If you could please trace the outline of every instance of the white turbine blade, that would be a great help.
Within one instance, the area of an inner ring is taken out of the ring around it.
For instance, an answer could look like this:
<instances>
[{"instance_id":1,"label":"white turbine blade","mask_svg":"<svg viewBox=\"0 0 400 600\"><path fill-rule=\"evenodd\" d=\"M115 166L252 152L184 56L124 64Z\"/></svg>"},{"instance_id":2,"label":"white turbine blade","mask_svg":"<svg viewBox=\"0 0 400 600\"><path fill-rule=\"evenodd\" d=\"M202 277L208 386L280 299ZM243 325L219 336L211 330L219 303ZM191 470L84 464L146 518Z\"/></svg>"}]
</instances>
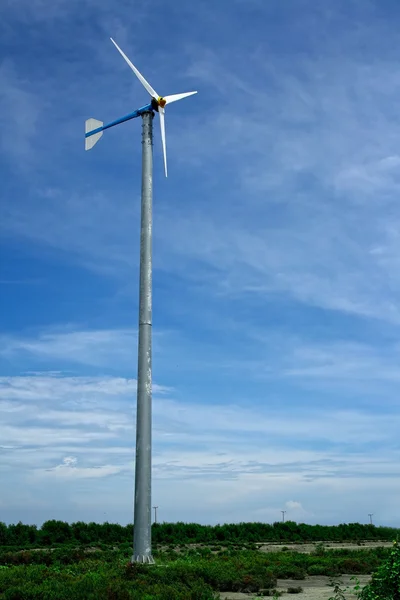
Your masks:
<instances>
[{"instance_id":1,"label":"white turbine blade","mask_svg":"<svg viewBox=\"0 0 400 600\"><path fill-rule=\"evenodd\" d=\"M144 87L152 97L158 98L159 96L157 93L147 81L141 74L129 59L112 38L110 38L112 42L122 56L131 68Z\"/></svg>"},{"instance_id":2,"label":"white turbine blade","mask_svg":"<svg viewBox=\"0 0 400 600\"><path fill-rule=\"evenodd\" d=\"M197 91L193 91L193 92L184 93L171 95L164 96L164 99L168 104L185 98L195 94L197 93Z\"/></svg>"},{"instance_id":3,"label":"white turbine blade","mask_svg":"<svg viewBox=\"0 0 400 600\"><path fill-rule=\"evenodd\" d=\"M166 144L165 122L165 112L164 108L160 107L159 106L159 111L158 109L160 121L161 137L163 152L164 161L165 173L166 178L167 176L167 165Z\"/></svg>"}]
</instances>

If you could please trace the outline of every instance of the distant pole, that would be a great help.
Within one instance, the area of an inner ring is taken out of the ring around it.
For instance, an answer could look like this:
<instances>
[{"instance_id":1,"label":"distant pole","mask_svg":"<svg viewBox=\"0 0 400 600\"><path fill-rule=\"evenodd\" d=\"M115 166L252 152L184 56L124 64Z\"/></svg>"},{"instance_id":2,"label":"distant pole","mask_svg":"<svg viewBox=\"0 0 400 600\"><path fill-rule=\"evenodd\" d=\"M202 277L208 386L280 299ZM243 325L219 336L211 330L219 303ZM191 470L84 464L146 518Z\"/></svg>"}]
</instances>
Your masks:
<instances>
[{"instance_id":1,"label":"distant pole","mask_svg":"<svg viewBox=\"0 0 400 600\"><path fill-rule=\"evenodd\" d=\"M372 523L372 519L373 513L369 513L368 515L370 518L370 525L374 524Z\"/></svg>"},{"instance_id":2,"label":"distant pole","mask_svg":"<svg viewBox=\"0 0 400 600\"><path fill-rule=\"evenodd\" d=\"M154 522L156 525L157 521L157 512L158 506L155 506L153 507L154 511Z\"/></svg>"},{"instance_id":3,"label":"distant pole","mask_svg":"<svg viewBox=\"0 0 400 600\"><path fill-rule=\"evenodd\" d=\"M138 350L137 401L136 436L135 483L134 514L134 538L132 562L147 563L154 563L151 551L151 452L152 434L151 430L152 422L151 410L152 406L152 253L152 180L153 162L152 149L153 141L152 126L154 113L150 111L142 114L142 176L141 209L140 264L139 319Z\"/></svg>"},{"instance_id":4,"label":"distant pole","mask_svg":"<svg viewBox=\"0 0 400 600\"><path fill-rule=\"evenodd\" d=\"M288 511L283 510L281 511L282 515L282 521L284 524L285 520L285 513Z\"/></svg>"}]
</instances>

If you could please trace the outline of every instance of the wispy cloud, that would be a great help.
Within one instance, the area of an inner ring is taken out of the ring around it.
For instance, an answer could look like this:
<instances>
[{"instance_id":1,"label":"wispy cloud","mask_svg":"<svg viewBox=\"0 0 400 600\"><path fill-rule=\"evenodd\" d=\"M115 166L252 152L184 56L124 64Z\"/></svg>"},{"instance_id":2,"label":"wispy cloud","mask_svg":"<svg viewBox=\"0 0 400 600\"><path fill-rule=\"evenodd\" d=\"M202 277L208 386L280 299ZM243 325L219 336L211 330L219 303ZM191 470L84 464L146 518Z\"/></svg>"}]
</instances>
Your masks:
<instances>
[{"instance_id":1,"label":"wispy cloud","mask_svg":"<svg viewBox=\"0 0 400 600\"><path fill-rule=\"evenodd\" d=\"M35 471L43 476L46 473L50 473L63 479L85 479L106 477L117 474L122 470L119 466L103 465L96 467L86 467L82 468L77 465L78 460L74 457L65 457L62 462L62 463L53 468L48 469L44 472L39 470Z\"/></svg>"},{"instance_id":2,"label":"wispy cloud","mask_svg":"<svg viewBox=\"0 0 400 600\"><path fill-rule=\"evenodd\" d=\"M157 259L164 269L185 271L198 261L220 272L219 280L224 290L264 294L272 291L289 293L299 302L338 311L399 322L398 298L396 218L392 198L397 188L392 114L373 101L385 91L385 102L396 97L398 83L390 64L370 64L361 58L344 63L333 59L331 48L317 59L299 59L293 64L283 64L279 57L274 68L266 65L261 50L254 57L252 71L241 76L229 68L230 56L213 51L200 52L197 46L190 50L194 58L188 73L209 91L213 89L225 101L222 111L214 110L200 122L193 121L179 136L172 130L169 141L173 152L177 142L186 149L182 156L198 154L209 165L210 152L223 157L226 165L235 164L231 193L227 198L216 189L219 200L212 214L203 215L191 204L185 207L185 217L179 207L162 208L155 234L161 257ZM42 189L35 213L14 207L2 224L5 229L28 239L69 253L88 268L123 275L137 263L137 255L131 242L132 222L138 218L138 203L134 210L119 193L85 193L85 198L73 191L57 190L50 196ZM260 103L260 86L265 116L274 115L274 119L249 119L236 111L239 99L257 111ZM265 210L274 205L273 217L265 218ZM253 78L258 68L260 81L255 89ZM387 221L382 213L382 207L391 209ZM235 209L223 219L228 204ZM232 114L230 126L226 126L228 113ZM379 205L373 198L373 194L380 194ZM375 124L365 130L364 121ZM356 227L361 217L364 227ZM232 93L225 99L227 88Z\"/></svg>"},{"instance_id":3,"label":"wispy cloud","mask_svg":"<svg viewBox=\"0 0 400 600\"><path fill-rule=\"evenodd\" d=\"M130 329L108 330L78 330L66 327L47 332L43 332L36 336L17 338L13 336L4 336L2 340L2 356L11 358L23 354L44 361L67 361L103 367L118 362L126 366L131 357L137 342L137 331Z\"/></svg>"},{"instance_id":4,"label":"wispy cloud","mask_svg":"<svg viewBox=\"0 0 400 600\"><path fill-rule=\"evenodd\" d=\"M274 504L289 485L303 494L310 482L344 480L389 479L397 474L398 452L395 442L400 424L397 412L375 415L358 410L298 409L293 419L293 408L275 411L266 406L249 409L245 405L213 404L209 406L162 397L155 390L154 411L154 470L155 486L161 488L171 479L179 489L198 481L207 486L210 505L216 506L221 479L231 483L232 496L225 501L234 509L236 501L233 489L241 497L246 482L246 497L267 483L270 489L268 502ZM1 468L16 482L27 476L34 486L38 480L56 478L59 486L65 481L101 479L113 475L116 486L125 485L126 477L132 477L132 460L134 453L134 385L116 378L98 379L38 375L15 378L1 378L2 423L0 430L3 456L8 458ZM292 511L300 507L290 503L286 506ZM165 503L164 512L173 509ZM114 509L118 509L118 502L114 500Z\"/></svg>"},{"instance_id":5,"label":"wispy cloud","mask_svg":"<svg viewBox=\"0 0 400 600\"><path fill-rule=\"evenodd\" d=\"M3 156L21 163L30 159L32 148L31 144L37 133L37 125L41 108L38 97L32 92L27 74L19 74L12 59L6 59L0 65L0 123L2 131L0 146Z\"/></svg>"}]
</instances>

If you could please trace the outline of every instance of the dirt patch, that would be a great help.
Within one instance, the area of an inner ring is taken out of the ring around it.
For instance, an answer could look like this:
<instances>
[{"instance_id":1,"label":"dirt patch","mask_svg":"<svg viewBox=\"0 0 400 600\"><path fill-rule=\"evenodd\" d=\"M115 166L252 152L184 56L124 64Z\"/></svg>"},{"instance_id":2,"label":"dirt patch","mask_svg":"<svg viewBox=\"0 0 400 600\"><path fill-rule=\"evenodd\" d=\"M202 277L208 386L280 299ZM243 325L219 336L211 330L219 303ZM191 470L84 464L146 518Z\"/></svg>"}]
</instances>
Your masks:
<instances>
[{"instance_id":1,"label":"dirt patch","mask_svg":"<svg viewBox=\"0 0 400 600\"><path fill-rule=\"evenodd\" d=\"M311 553L315 551L316 547L322 544L327 550L338 549L343 549L356 550L371 549L381 547L392 547L392 542L386 541L363 541L359 544L352 542L331 542L295 543L263 543L257 542L253 544L255 548L262 552L281 552L284 547L287 550L303 553ZM228 550L233 547L222 544L216 549L215 544L204 544L195 543L191 544L186 544L179 546L177 545L172 548L165 546L158 546L158 551L165 552L170 549L177 553L185 553L188 549L207 548L213 548L210 553L216 554L220 551ZM247 550L247 548L237 543L237 549Z\"/></svg>"},{"instance_id":2,"label":"dirt patch","mask_svg":"<svg viewBox=\"0 0 400 600\"><path fill-rule=\"evenodd\" d=\"M391 547L393 542L383 541L367 541L359 543L361 545L349 542L326 542L307 543L301 544L302 543L274 544L256 544L261 552L281 552L283 547L289 550L304 553L310 553L315 551L317 545L323 544L324 548L331 550L338 549L360 550L377 548L380 547Z\"/></svg>"},{"instance_id":3,"label":"dirt patch","mask_svg":"<svg viewBox=\"0 0 400 600\"><path fill-rule=\"evenodd\" d=\"M329 585L330 581L328 577L311 576L304 580L278 579L277 589L284 593L279 597L283 600L298 598L300 600L328 600L333 594L333 588ZM220 596L221 600L252 600L258 598L255 594L251 594L227 592L221 592ZM353 588L354 584L351 580L352 575L344 575L339 578L343 583L343 587L349 586ZM297 587L300 586L303 588L303 592L295 595L286 593L287 587ZM366 585L370 579L370 575L359 575L357 577L362 586ZM349 593L346 597L350 600L356 599L356 596Z\"/></svg>"}]
</instances>

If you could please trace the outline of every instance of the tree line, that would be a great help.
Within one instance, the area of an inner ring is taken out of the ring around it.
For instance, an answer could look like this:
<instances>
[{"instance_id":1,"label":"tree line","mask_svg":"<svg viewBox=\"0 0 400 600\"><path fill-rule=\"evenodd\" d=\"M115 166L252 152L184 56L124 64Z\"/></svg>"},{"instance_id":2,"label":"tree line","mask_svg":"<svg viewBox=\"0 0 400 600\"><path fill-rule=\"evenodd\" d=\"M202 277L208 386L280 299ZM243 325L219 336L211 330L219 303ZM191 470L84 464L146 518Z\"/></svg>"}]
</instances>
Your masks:
<instances>
[{"instance_id":1,"label":"tree line","mask_svg":"<svg viewBox=\"0 0 400 600\"><path fill-rule=\"evenodd\" d=\"M355 523L343 524L335 526L311 525L288 521L270 524L266 523L248 523L226 524L213 526L179 522L175 523L158 523L152 525L152 539L154 544L224 543L287 542L334 542L370 540L385 540L392 541L398 537L400 529ZM133 524L123 525L110 523L78 522L70 524L66 522L55 520L47 520L41 527L20 523L7 525L0 521L0 546L50 546L56 544L95 544L99 543L110 544L132 542Z\"/></svg>"}]
</instances>

